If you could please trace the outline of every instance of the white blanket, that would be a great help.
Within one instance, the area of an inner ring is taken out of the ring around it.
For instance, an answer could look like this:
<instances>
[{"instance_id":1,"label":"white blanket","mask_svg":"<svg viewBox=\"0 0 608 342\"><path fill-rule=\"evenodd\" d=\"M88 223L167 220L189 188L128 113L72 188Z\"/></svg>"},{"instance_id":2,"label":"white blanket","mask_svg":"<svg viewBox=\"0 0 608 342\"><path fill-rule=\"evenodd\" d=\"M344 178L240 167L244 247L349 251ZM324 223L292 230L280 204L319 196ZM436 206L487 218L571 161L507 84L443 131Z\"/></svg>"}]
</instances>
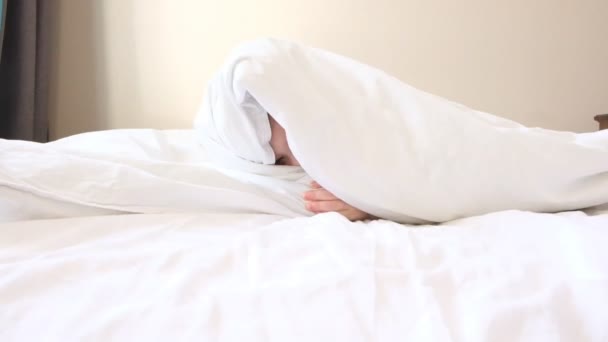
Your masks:
<instances>
[{"instance_id":1,"label":"white blanket","mask_svg":"<svg viewBox=\"0 0 608 342\"><path fill-rule=\"evenodd\" d=\"M454 221L438 226L410 227L383 220L354 224L335 214L293 218L286 217L306 215L299 197L308 180L300 169L244 164L255 174L217 168L208 163L208 151L196 145L193 131L119 130L78 135L48 144L0 141L0 220L30 220L0 224L0 342L42 341L406 341L605 341L608 335L604 311L608 305L608 212L541 214L509 211ZM275 215L245 214L234 212L261 212Z\"/></svg>"},{"instance_id":2,"label":"white blanket","mask_svg":"<svg viewBox=\"0 0 608 342\"><path fill-rule=\"evenodd\" d=\"M265 39L244 44L235 50L210 86L196 124L204 144L218 160L234 163L234 156L257 163L273 164L274 156L268 142L270 135L266 113L270 113L286 130L288 140L294 154L308 174L329 190L352 205L378 216L402 222L439 222L506 209L517 209L552 212L583 208L608 203L608 132L578 134L523 127L517 123L474 110L413 88L378 70L334 54L284 41Z\"/></svg>"},{"instance_id":3,"label":"white blanket","mask_svg":"<svg viewBox=\"0 0 608 342\"><path fill-rule=\"evenodd\" d=\"M181 213L185 212L210 213L264 213L291 217L312 215L305 210L301 194L308 189L309 177L299 168L281 168L265 165L250 165L246 172L223 168L208 162L207 152L195 142L193 131L115 130L77 135L46 144L20 141L0 140L0 222L124 213Z\"/></svg>"},{"instance_id":4,"label":"white blanket","mask_svg":"<svg viewBox=\"0 0 608 342\"><path fill-rule=\"evenodd\" d=\"M0 342L46 341L51 342L102 341L203 341L207 342L306 341L390 342L395 341L557 341L598 342L608 340L606 309L608 305L608 214L590 217L582 213L536 214L510 211L456 221L440 226L408 227L386 221L354 224L335 214L285 220L278 216L201 214L127 215L34 221L0 224Z\"/></svg>"}]
</instances>

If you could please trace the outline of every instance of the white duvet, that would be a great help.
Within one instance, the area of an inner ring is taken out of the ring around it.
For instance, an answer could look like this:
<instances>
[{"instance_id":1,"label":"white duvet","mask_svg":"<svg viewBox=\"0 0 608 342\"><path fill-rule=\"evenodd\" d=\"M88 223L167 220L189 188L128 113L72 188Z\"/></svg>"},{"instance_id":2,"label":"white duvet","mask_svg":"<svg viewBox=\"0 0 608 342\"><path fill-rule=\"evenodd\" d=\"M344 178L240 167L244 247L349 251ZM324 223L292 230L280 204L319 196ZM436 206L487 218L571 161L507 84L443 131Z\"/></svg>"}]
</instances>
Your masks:
<instances>
[{"instance_id":1,"label":"white duvet","mask_svg":"<svg viewBox=\"0 0 608 342\"><path fill-rule=\"evenodd\" d=\"M351 223L335 213L305 218L298 195L308 180L300 169L262 166L247 176L209 165L207 151L197 146L192 131L123 130L82 134L46 145L0 140L0 218L6 223L0 224L0 341L350 341L607 341L608 271L608 211L543 214L509 211L455 221L436 226L407 226L387 221ZM277 181L262 175L269 167L276 172Z\"/></svg>"},{"instance_id":2,"label":"white duvet","mask_svg":"<svg viewBox=\"0 0 608 342\"><path fill-rule=\"evenodd\" d=\"M257 163L272 164L276 160L269 144L270 130L266 112L270 113L285 129L290 146L295 156L309 175L333 193L350 204L376 216L407 223L444 221L507 209L516 209L551 212L584 208L608 203L608 131L582 134L528 128L514 122L474 110L416 89L378 70L341 56L287 41L263 39L243 44L235 49L210 85L196 123L203 143L220 161L233 159L233 155Z\"/></svg>"},{"instance_id":3,"label":"white duvet","mask_svg":"<svg viewBox=\"0 0 608 342\"><path fill-rule=\"evenodd\" d=\"M538 214L521 211L506 211L429 226L409 226L383 220L352 223L335 213L313 216L304 210L301 195L311 179L300 168L263 165L225 156L224 146L199 146L194 131L121 130L83 134L47 144L0 140L0 342L9 341L467 341L608 341L608 212L597 209L556 214ZM574 138L567 144L572 150L545 150L557 155L568 154L568 168L551 174L573 177L566 201L580 204L601 192L603 159L596 159L604 136L598 134L557 136ZM459 200L460 193L445 189L437 207ZM297 133L289 137L299 158L307 154L294 139ZM312 167L314 177L331 186L332 175L325 178ZM523 133L537 132L541 137L547 132L516 128ZM529 184L528 193L536 194L537 188ZM424 137L412 137L414 143L426 141ZM316 163L303 157L304 167ZM321 141L330 135L320 130ZM332 164L328 154L320 160ZM586 170L588 178L575 178Z\"/></svg>"},{"instance_id":4,"label":"white duvet","mask_svg":"<svg viewBox=\"0 0 608 342\"><path fill-rule=\"evenodd\" d=\"M387 221L353 224L337 214L291 219L266 215L168 214L115 215L98 217L27 221L0 225L0 340L4 342L23 341L303 341L509 341L608 341L608 249L608 214L587 217L584 213L540 214L510 211L457 221L439 226L408 227Z\"/></svg>"},{"instance_id":5,"label":"white duvet","mask_svg":"<svg viewBox=\"0 0 608 342\"><path fill-rule=\"evenodd\" d=\"M246 171L221 168L209 161L207 151L197 144L193 131L159 131L143 130L119 130L81 134L45 144L21 141L0 140L0 222L35 219L98 215L117 213L174 213L178 212L247 213L263 213L293 217L311 215L305 210L301 195L308 187L310 179L300 168L292 167L279 168L266 165L253 165Z\"/></svg>"}]
</instances>

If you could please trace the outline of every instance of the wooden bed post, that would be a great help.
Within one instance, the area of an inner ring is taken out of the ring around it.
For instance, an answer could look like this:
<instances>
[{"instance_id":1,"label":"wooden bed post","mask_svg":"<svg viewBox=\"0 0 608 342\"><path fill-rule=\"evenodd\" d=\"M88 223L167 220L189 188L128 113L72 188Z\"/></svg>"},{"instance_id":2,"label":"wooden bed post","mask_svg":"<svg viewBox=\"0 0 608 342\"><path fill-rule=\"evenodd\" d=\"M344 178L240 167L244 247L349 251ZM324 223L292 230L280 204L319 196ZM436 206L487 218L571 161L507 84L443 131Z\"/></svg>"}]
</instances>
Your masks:
<instances>
[{"instance_id":1,"label":"wooden bed post","mask_svg":"<svg viewBox=\"0 0 608 342\"><path fill-rule=\"evenodd\" d=\"M607 129L608 129L608 114L602 114L595 116L594 120L598 121L600 130Z\"/></svg>"}]
</instances>

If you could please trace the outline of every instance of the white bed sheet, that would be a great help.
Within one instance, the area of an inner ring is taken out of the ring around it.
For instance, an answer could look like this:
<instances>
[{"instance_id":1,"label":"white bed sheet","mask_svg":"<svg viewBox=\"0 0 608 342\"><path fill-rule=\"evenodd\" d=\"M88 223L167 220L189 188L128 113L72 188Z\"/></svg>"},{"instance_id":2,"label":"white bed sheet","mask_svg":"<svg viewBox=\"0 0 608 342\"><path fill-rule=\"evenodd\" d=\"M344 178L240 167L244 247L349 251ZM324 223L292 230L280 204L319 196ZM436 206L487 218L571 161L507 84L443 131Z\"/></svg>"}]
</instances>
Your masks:
<instances>
[{"instance_id":1,"label":"white bed sheet","mask_svg":"<svg viewBox=\"0 0 608 342\"><path fill-rule=\"evenodd\" d=\"M304 207L302 193L310 188L310 177L299 167L280 167L248 163L249 170L222 168L208 160L206 150L195 141L193 130L163 130L133 129L104 131L81 134L46 144L21 141L0 140L0 222L124 213L144 213L149 214L185 212L228 213L252 213L271 214L292 217L311 215Z\"/></svg>"},{"instance_id":2,"label":"white bed sheet","mask_svg":"<svg viewBox=\"0 0 608 342\"><path fill-rule=\"evenodd\" d=\"M608 337L608 212L541 214L509 211L456 221L440 226L409 227L386 221L352 224L337 214L291 219L267 215L171 214L112 215L96 217L15 222L0 225L0 341L420 341L606 341Z\"/></svg>"},{"instance_id":3,"label":"white bed sheet","mask_svg":"<svg viewBox=\"0 0 608 342\"><path fill-rule=\"evenodd\" d=\"M56 158L49 157L42 146L29 145L24 148L88 182L96 178L77 167L73 171L62 162L73 160L106 164L100 170L141 170L145 180L176 193L173 184L187 184L193 200L166 203L167 196L140 196L133 199L156 205L145 214L129 214L119 208L102 208L91 200L101 198L87 186L80 195L90 202L60 201L50 193L43 195L8 187L0 188L0 221L23 220L0 224L0 341L402 341L406 340L459 341L604 341L608 339L608 248L608 211L538 214L510 211L456 221L439 226L410 227L386 221L354 224L335 214L289 219L289 208L297 209L298 171L284 169L283 179L292 192L280 192L257 179L235 185L240 191L268 194L286 208L286 215L239 214L210 212L196 209L197 194L202 194L196 176L208 160L205 152L196 145L192 131L117 130L72 136L46 145ZM45 175L30 168L50 166L37 160L23 162L18 172L7 172L2 180L17 183L24 172L46 188ZM2 152L19 160L20 143L2 142ZM114 177L115 194L130 195L122 186L131 184L123 178ZM0 158L6 170L15 170L13 165ZM245 205L260 207L241 196ZM112 199L112 188L102 193ZM183 212L161 214L178 209Z\"/></svg>"}]
</instances>

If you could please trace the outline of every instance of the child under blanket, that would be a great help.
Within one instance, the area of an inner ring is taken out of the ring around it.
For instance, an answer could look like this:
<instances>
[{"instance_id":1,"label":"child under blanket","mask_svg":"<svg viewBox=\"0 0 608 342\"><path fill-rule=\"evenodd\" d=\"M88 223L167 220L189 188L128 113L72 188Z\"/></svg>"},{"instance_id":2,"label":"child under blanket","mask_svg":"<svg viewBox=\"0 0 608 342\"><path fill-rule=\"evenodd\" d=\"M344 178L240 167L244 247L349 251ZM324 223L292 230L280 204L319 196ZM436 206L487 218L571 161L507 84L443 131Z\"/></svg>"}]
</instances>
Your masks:
<instances>
[{"instance_id":1,"label":"child under blanket","mask_svg":"<svg viewBox=\"0 0 608 342\"><path fill-rule=\"evenodd\" d=\"M371 219L376 218L371 215L360 210L348 204L331 193L322 187L316 182L313 181L311 185L312 189L304 193L304 199L306 202L306 209L314 213L337 212L341 214L352 221ZM274 152L276 159L275 164L280 165L301 166L292 152L287 141L285 131L281 125L270 115L268 115L271 131L271 135L270 144Z\"/></svg>"},{"instance_id":2,"label":"child under blanket","mask_svg":"<svg viewBox=\"0 0 608 342\"><path fill-rule=\"evenodd\" d=\"M589 208L608 203L608 135L600 132L579 134L527 127L507 119L476 110L415 88L379 70L348 58L293 42L273 39L262 39L242 44L231 53L224 65L211 81L195 123L202 146L219 161L246 172L253 165L300 165L315 182L304 195L306 209L312 213L339 212L352 221L375 217L411 224L442 222L504 210L520 210L540 212L554 212Z\"/></svg>"}]
</instances>

